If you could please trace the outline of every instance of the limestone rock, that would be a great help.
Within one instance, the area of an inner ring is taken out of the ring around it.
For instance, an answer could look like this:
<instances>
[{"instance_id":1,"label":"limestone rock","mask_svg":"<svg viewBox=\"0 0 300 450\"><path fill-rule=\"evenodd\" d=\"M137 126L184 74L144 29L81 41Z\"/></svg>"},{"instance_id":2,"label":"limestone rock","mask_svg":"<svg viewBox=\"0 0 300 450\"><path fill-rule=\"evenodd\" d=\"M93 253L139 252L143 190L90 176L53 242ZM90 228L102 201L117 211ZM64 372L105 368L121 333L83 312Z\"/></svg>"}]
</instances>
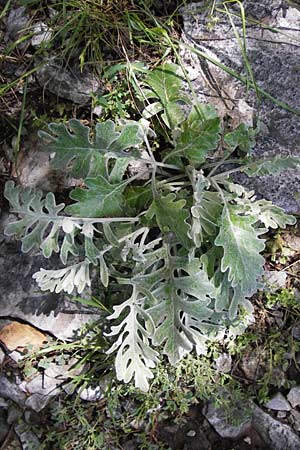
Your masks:
<instances>
[{"instance_id":1,"label":"limestone rock","mask_svg":"<svg viewBox=\"0 0 300 450\"><path fill-rule=\"evenodd\" d=\"M298 387L293 387L289 392L287 396L288 401L289 401L293 408L294 408L300 405L300 386L296 386Z\"/></svg>"},{"instance_id":2,"label":"limestone rock","mask_svg":"<svg viewBox=\"0 0 300 450\"><path fill-rule=\"evenodd\" d=\"M8 424L11 425L18 422L18 421L22 415L22 411L19 407L14 404L12 404L9 408L8 410L7 421Z\"/></svg>"},{"instance_id":3,"label":"limestone rock","mask_svg":"<svg viewBox=\"0 0 300 450\"><path fill-rule=\"evenodd\" d=\"M41 444L39 441L38 437L33 432L30 428L30 426L24 423L21 423L16 425L14 429L20 440L22 445L22 450L38 450L41 448Z\"/></svg>"},{"instance_id":4,"label":"limestone rock","mask_svg":"<svg viewBox=\"0 0 300 450\"><path fill-rule=\"evenodd\" d=\"M18 153L16 163L12 171L12 176L17 178L24 189L26 187L41 189L42 191L61 192L72 187L81 186L82 184L82 180L78 180L71 177L65 172L53 169L51 165L51 156L45 149L45 143L38 136L36 132L30 132L27 136L22 139L21 145L21 149Z\"/></svg>"},{"instance_id":5,"label":"limestone rock","mask_svg":"<svg viewBox=\"0 0 300 450\"><path fill-rule=\"evenodd\" d=\"M0 366L1 366L5 358L5 353L1 348L0 346Z\"/></svg>"},{"instance_id":6,"label":"limestone rock","mask_svg":"<svg viewBox=\"0 0 300 450\"><path fill-rule=\"evenodd\" d=\"M215 405L211 402L201 411L207 420L213 427L216 431L222 438L237 439L241 438L247 434L251 427L251 414L246 407L240 410L238 416L233 418L229 420L226 413L222 408L218 408L214 406Z\"/></svg>"},{"instance_id":7,"label":"limestone rock","mask_svg":"<svg viewBox=\"0 0 300 450\"><path fill-rule=\"evenodd\" d=\"M12 239L0 237L0 300L1 306L0 317L9 317L25 321L31 324L35 327L51 334L62 340L74 338L75 335L80 327L98 318L98 312L90 308L85 307L78 302L73 302L65 295L40 291L32 278L33 273L37 272L41 267L52 268L60 262L56 259L45 260L42 255L26 254L22 253L19 242ZM0 225L3 231L3 221Z\"/></svg>"},{"instance_id":8,"label":"limestone rock","mask_svg":"<svg viewBox=\"0 0 300 450\"><path fill-rule=\"evenodd\" d=\"M100 386L96 386L96 387L89 386L89 387L82 389L79 390L79 398L80 396L81 400L88 401L97 401L103 398L103 392Z\"/></svg>"},{"instance_id":9,"label":"limestone rock","mask_svg":"<svg viewBox=\"0 0 300 450\"><path fill-rule=\"evenodd\" d=\"M265 407L272 410L279 411L290 411L291 409L291 407L289 403L286 399L281 393L277 393L276 395L272 397L269 401L264 404Z\"/></svg>"},{"instance_id":10,"label":"limestone rock","mask_svg":"<svg viewBox=\"0 0 300 450\"><path fill-rule=\"evenodd\" d=\"M35 47L37 47L44 43L48 42L51 38L52 37L52 33L48 26L44 23L43 22L39 22L35 24L34 23L33 30L34 35L31 39L31 45Z\"/></svg>"},{"instance_id":11,"label":"limestone rock","mask_svg":"<svg viewBox=\"0 0 300 450\"><path fill-rule=\"evenodd\" d=\"M232 363L232 359L230 355L225 353L222 353L215 361L216 369L218 372L225 373L229 373L231 370Z\"/></svg>"},{"instance_id":12,"label":"limestone rock","mask_svg":"<svg viewBox=\"0 0 300 450\"><path fill-rule=\"evenodd\" d=\"M39 412L43 410L54 397L55 396L47 395L43 395L38 393L34 393L28 397L25 403L25 406L36 412Z\"/></svg>"},{"instance_id":13,"label":"limestone rock","mask_svg":"<svg viewBox=\"0 0 300 450\"><path fill-rule=\"evenodd\" d=\"M299 116L287 110L262 96L259 104L253 90L247 90L243 84L203 57L198 57L183 46L187 44L196 48L218 62L223 64L245 78L249 77L241 50L227 15L215 11L216 20L212 26L208 12L209 8L204 8L204 1L186 7L184 13L184 27L185 33L183 37L182 54L185 65L198 71L198 76L192 83L200 100L214 104L221 115L233 116L234 125L239 121L243 121L243 113L239 108L239 103L242 99L249 108L253 108L253 125L259 116L260 130L253 152L255 158L292 155L300 156L300 139ZM247 21L247 54L257 85L279 101L287 104L293 109L299 109L300 101L300 92L298 88L300 81L300 10L291 6L292 2L277 0L243 0L243 6L255 22ZM279 175L249 179L245 176L236 179L267 199L271 200L289 212L300 213L300 170L290 170ZM238 33L242 36L241 20L235 17L234 22ZM239 5L235 2L231 7L234 14L240 14Z\"/></svg>"},{"instance_id":14,"label":"limestone rock","mask_svg":"<svg viewBox=\"0 0 300 450\"><path fill-rule=\"evenodd\" d=\"M300 327L294 326L292 329L292 334L293 338L299 341L300 339Z\"/></svg>"},{"instance_id":15,"label":"limestone rock","mask_svg":"<svg viewBox=\"0 0 300 450\"><path fill-rule=\"evenodd\" d=\"M72 101L77 104L84 105L91 99L92 95L97 93L100 89L100 82L89 72L85 71L82 73L76 68L67 68L65 64L53 57L43 61L39 61L37 64L42 66L36 70L37 79L40 85L52 93L58 96Z\"/></svg>"},{"instance_id":16,"label":"limestone rock","mask_svg":"<svg viewBox=\"0 0 300 450\"><path fill-rule=\"evenodd\" d=\"M37 350L47 341L47 337L42 333L35 328L29 325L14 321L0 329L0 340L5 346L8 350L13 351L17 349L23 351L27 346L32 346L33 350Z\"/></svg>"},{"instance_id":17,"label":"limestone rock","mask_svg":"<svg viewBox=\"0 0 300 450\"><path fill-rule=\"evenodd\" d=\"M12 382L7 379L4 375L0 375L0 396L3 398L7 400L11 400L17 404L20 405L24 405L26 397L26 394L16 385Z\"/></svg>"},{"instance_id":18,"label":"limestone rock","mask_svg":"<svg viewBox=\"0 0 300 450\"><path fill-rule=\"evenodd\" d=\"M69 360L64 364L59 364L55 362L53 362L49 363L49 364L44 371L44 375L48 377L53 378L57 380L65 381L66 380L72 376L76 376L80 374L86 369L87 365L79 365L78 367L74 367L78 362L77 358L72 358Z\"/></svg>"},{"instance_id":19,"label":"limestone rock","mask_svg":"<svg viewBox=\"0 0 300 450\"><path fill-rule=\"evenodd\" d=\"M253 419L252 423L253 427L257 433L261 436L265 443L269 446L271 450L300 450L300 439L292 430L288 425L283 424L275 419L274 419L268 414L261 410L260 408L256 407L254 411Z\"/></svg>"},{"instance_id":20,"label":"limestone rock","mask_svg":"<svg viewBox=\"0 0 300 450\"><path fill-rule=\"evenodd\" d=\"M263 375L264 371L266 355L262 348L257 348L259 349L255 349L251 352L244 354L241 361L240 366L244 373L247 379L252 381L260 379Z\"/></svg>"},{"instance_id":21,"label":"limestone rock","mask_svg":"<svg viewBox=\"0 0 300 450\"><path fill-rule=\"evenodd\" d=\"M82 400L89 401L97 401L103 398L105 392L111 383L112 379L112 375L109 373L103 376L102 376L100 380L99 381L99 385L95 386L87 386L87 387L83 389L79 388L78 391L79 395Z\"/></svg>"},{"instance_id":22,"label":"limestone rock","mask_svg":"<svg viewBox=\"0 0 300 450\"><path fill-rule=\"evenodd\" d=\"M4 408L6 409L8 408L8 404L1 396L0 399L0 408Z\"/></svg>"},{"instance_id":23,"label":"limestone rock","mask_svg":"<svg viewBox=\"0 0 300 450\"><path fill-rule=\"evenodd\" d=\"M23 381L22 385L25 391L30 394L26 400L25 406L32 409L37 412L38 412L45 408L46 406L60 391L59 387L63 383L64 379L58 379L49 377L44 374L39 374L31 380L29 382Z\"/></svg>"},{"instance_id":24,"label":"limestone rock","mask_svg":"<svg viewBox=\"0 0 300 450\"><path fill-rule=\"evenodd\" d=\"M292 409L294 410L291 410L290 420L292 423L294 429L298 432L300 431L300 415L299 411Z\"/></svg>"},{"instance_id":25,"label":"limestone rock","mask_svg":"<svg viewBox=\"0 0 300 450\"><path fill-rule=\"evenodd\" d=\"M283 271L274 271L266 270L263 275L262 282L264 283L263 287L263 291L264 290L271 293L275 293L276 291L285 287L287 282L287 273Z\"/></svg>"},{"instance_id":26,"label":"limestone rock","mask_svg":"<svg viewBox=\"0 0 300 450\"><path fill-rule=\"evenodd\" d=\"M22 6L16 9L12 8L9 13L6 22L6 28L5 41L14 41L18 40L21 36L27 32L26 29L29 24L29 17L26 13L26 8Z\"/></svg>"}]
</instances>

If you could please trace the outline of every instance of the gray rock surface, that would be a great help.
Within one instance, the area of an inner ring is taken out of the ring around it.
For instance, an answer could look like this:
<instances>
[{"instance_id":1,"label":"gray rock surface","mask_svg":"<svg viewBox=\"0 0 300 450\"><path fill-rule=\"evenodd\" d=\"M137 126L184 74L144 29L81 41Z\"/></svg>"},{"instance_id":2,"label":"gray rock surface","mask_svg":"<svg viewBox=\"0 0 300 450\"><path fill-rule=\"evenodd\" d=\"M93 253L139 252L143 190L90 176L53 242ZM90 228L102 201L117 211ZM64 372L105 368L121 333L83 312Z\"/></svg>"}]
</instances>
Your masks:
<instances>
[{"instance_id":1,"label":"gray rock surface","mask_svg":"<svg viewBox=\"0 0 300 450\"><path fill-rule=\"evenodd\" d=\"M244 0L243 4L248 18L247 27L247 54L258 86L280 101L288 104L295 109L299 109L300 101L300 91L298 87L300 83L300 11L287 2L279 0ZM215 104L221 115L229 115L232 126L236 126L240 121L244 121L246 109L253 108L253 124L259 118L261 126L254 152L254 157L265 157L279 155L300 155L300 136L299 117L262 96L259 104L253 90L247 90L244 85L202 57L198 57L183 46L182 54L185 65L194 73L193 85L200 100ZM191 5L185 9L184 20L185 35L182 42L194 47L243 76L247 76L247 71L242 53L227 15L215 11L214 15L217 20L213 23L208 14L209 8L203 8L205 2L199 2ZM254 179L242 178L243 184L254 189L266 198L271 200L289 212L300 213L300 170L291 170L273 177L267 176ZM241 21L234 17L235 26L242 37ZM228 7L239 15L238 3ZM250 114L246 114L248 122ZM279 32L271 30L276 28Z\"/></svg>"},{"instance_id":2,"label":"gray rock surface","mask_svg":"<svg viewBox=\"0 0 300 450\"><path fill-rule=\"evenodd\" d=\"M0 446L6 437L9 431L9 426L7 423L7 414L5 410L4 409L0 409Z\"/></svg>"},{"instance_id":3,"label":"gray rock surface","mask_svg":"<svg viewBox=\"0 0 300 450\"><path fill-rule=\"evenodd\" d=\"M22 415L22 411L19 407L14 404L13 404L9 407L8 412L7 419L7 423L10 425L17 423L20 418Z\"/></svg>"},{"instance_id":4,"label":"gray rock surface","mask_svg":"<svg viewBox=\"0 0 300 450\"><path fill-rule=\"evenodd\" d=\"M253 427L257 433L261 436L264 442L269 446L271 450L300 450L300 439L292 430L288 425L283 424L270 416L259 408L257 406L254 411L253 419L252 423Z\"/></svg>"},{"instance_id":5,"label":"gray rock surface","mask_svg":"<svg viewBox=\"0 0 300 450\"><path fill-rule=\"evenodd\" d=\"M38 450L41 448L41 444L38 438L35 433L34 434L30 428L30 426L24 423L19 423L21 424L16 425L14 429L21 442L22 446L22 450Z\"/></svg>"},{"instance_id":6,"label":"gray rock surface","mask_svg":"<svg viewBox=\"0 0 300 450\"><path fill-rule=\"evenodd\" d=\"M89 387L82 389L79 390L79 396L81 400L88 401L97 401L103 398L103 392L100 386L93 387L89 386Z\"/></svg>"},{"instance_id":7,"label":"gray rock surface","mask_svg":"<svg viewBox=\"0 0 300 450\"><path fill-rule=\"evenodd\" d=\"M279 411L290 411L291 409L291 407L289 403L286 399L281 393L277 393L276 395L272 397L269 401L264 404L265 407L272 410Z\"/></svg>"},{"instance_id":8,"label":"gray rock surface","mask_svg":"<svg viewBox=\"0 0 300 450\"><path fill-rule=\"evenodd\" d=\"M26 391L31 394L38 394L46 396L50 395L51 396L55 395L60 391L56 388L62 383L62 381L51 378L45 375L40 374L32 379L32 380L26 383L24 387L25 387Z\"/></svg>"},{"instance_id":9,"label":"gray rock surface","mask_svg":"<svg viewBox=\"0 0 300 450\"><path fill-rule=\"evenodd\" d=\"M1 366L5 358L5 354L1 347L0 348L0 364Z\"/></svg>"},{"instance_id":10,"label":"gray rock surface","mask_svg":"<svg viewBox=\"0 0 300 450\"><path fill-rule=\"evenodd\" d=\"M44 43L48 42L51 38L52 36L52 32L46 24L42 22L37 22L33 27L33 31L34 35L31 39L31 45L35 47L37 47Z\"/></svg>"},{"instance_id":11,"label":"gray rock surface","mask_svg":"<svg viewBox=\"0 0 300 450\"><path fill-rule=\"evenodd\" d=\"M100 82L89 72L85 71L82 73L76 68L67 68L65 63L63 63L52 57L45 61L38 62L39 67L36 73L37 79L40 85L52 93L60 97L71 100L75 103L82 105L86 104L91 99L92 95L97 93L100 88Z\"/></svg>"},{"instance_id":12,"label":"gray rock surface","mask_svg":"<svg viewBox=\"0 0 300 450\"><path fill-rule=\"evenodd\" d=\"M22 6L18 8L12 8L9 13L7 17L6 24L6 32L4 40L7 41L15 41L20 38L22 34L26 34L27 30L26 29L30 23L29 17L26 12L26 7ZM23 45L24 47L24 42Z\"/></svg>"},{"instance_id":13,"label":"gray rock surface","mask_svg":"<svg viewBox=\"0 0 300 450\"><path fill-rule=\"evenodd\" d=\"M298 407L296 406L300 405L300 386L296 386L298 387L293 387L289 392L287 396L288 401L289 401L293 408Z\"/></svg>"},{"instance_id":14,"label":"gray rock surface","mask_svg":"<svg viewBox=\"0 0 300 450\"><path fill-rule=\"evenodd\" d=\"M244 404L243 408L239 409L238 413L232 408L230 411L231 419L228 418L228 412L221 408L217 408L211 401L203 410L202 412L205 417L210 424L222 438L227 438L235 440L244 437L248 433L251 427L251 413Z\"/></svg>"},{"instance_id":15,"label":"gray rock surface","mask_svg":"<svg viewBox=\"0 0 300 450\"><path fill-rule=\"evenodd\" d=\"M4 408L6 409L8 408L8 404L1 396L0 399L0 408Z\"/></svg>"},{"instance_id":16,"label":"gray rock surface","mask_svg":"<svg viewBox=\"0 0 300 450\"><path fill-rule=\"evenodd\" d=\"M99 385L95 386L87 386L87 387L83 389L79 388L77 389L79 396L82 400L89 401L97 401L103 398L104 397L104 393L108 388L110 385L112 381L112 374L108 373L100 378L99 383Z\"/></svg>"},{"instance_id":17,"label":"gray rock surface","mask_svg":"<svg viewBox=\"0 0 300 450\"><path fill-rule=\"evenodd\" d=\"M283 411L278 411L276 417L279 419L285 419L287 416L287 412Z\"/></svg>"},{"instance_id":18,"label":"gray rock surface","mask_svg":"<svg viewBox=\"0 0 300 450\"><path fill-rule=\"evenodd\" d=\"M1 234L0 241L0 302L1 306L0 317L24 320L39 329L49 333L62 340L74 338L80 327L98 318L97 311L85 307L78 302L72 302L66 295L46 292L41 292L32 278L33 273L37 272L41 267L49 268L58 263L57 259L46 260L41 255L27 254L22 254L19 242L14 240L3 237L3 221L0 225Z\"/></svg>"},{"instance_id":19,"label":"gray rock surface","mask_svg":"<svg viewBox=\"0 0 300 450\"><path fill-rule=\"evenodd\" d=\"M26 394L15 384L9 380L3 375L0 375L0 396L5 399L7 400L11 400L17 404L20 405L24 405L26 398Z\"/></svg>"},{"instance_id":20,"label":"gray rock surface","mask_svg":"<svg viewBox=\"0 0 300 450\"><path fill-rule=\"evenodd\" d=\"M271 293L275 293L276 291L285 287L287 282L287 273L284 271L274 271L266 270L263 275L262 279L263 285L263 290Z\"/></svg>"},{"instance_id":21,"label":"gray rock surface","mask_svg":"<svg viewBox=\"0 0 300 450\"><path fill-rule=\"evenodd\" d=\"M250 353L243 355L240 365L243 371L246 378L251 381L256 380L262 377L264 370L264 365L263 363L265 355L262 348L259 348L254 350Z\"/></svg>"},{"instance_id":22,"label":"gray rock surface","mask_svg":"<svg viewBox=\"0 0 300 450\"><path fill-rule=\"evenodd\" d=\"M293 338L299 341L300 339L300 327L294 326L292 329L292 334Z\"/></svg>"},{"instance_id":23,"label":"gray rock surface","mask_svg":"<svg viewBox=\"0 0 300 450\"><path fill-rule=\"evenodd\" d=\"M293 409L289 418L291 423L292 423L293 428L298 432L300 431L300 412L296 410Z\"/></svg>"},{"instance_id":24,"label":"gray rock surface","mask_svg":"<svg viewBox=\"0 0 300 450\"><path fill-rule=\"evenodd\" d=\"M216 369L218 372L224 373L228 373L231 371L232 363L232 359L230 355L226 353L222 353L215 361Z\"/></svg>"},{"instance_id":25,"label":"gray rock surface","mask_svg":"<svg viewBox=\"0 0 300 450\"><path fill-rule=\"evenodd\" d=\"M43 410L54 397L54 395L45 395L37 393L34 393L28 397L25 403L26 408L29 408L36 412L39 412ZM58 393L58 391L54 393Z\"/></svg>"}]
</instances>

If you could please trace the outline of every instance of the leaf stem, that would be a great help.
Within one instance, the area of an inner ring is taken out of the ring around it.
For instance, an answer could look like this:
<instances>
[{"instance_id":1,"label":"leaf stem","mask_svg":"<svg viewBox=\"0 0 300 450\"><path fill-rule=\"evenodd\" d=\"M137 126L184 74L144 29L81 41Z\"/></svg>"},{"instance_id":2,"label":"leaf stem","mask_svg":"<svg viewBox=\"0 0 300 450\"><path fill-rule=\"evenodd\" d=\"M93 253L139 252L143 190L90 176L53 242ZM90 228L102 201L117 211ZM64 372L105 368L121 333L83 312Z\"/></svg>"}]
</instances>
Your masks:
<instances>
[{"instance_id":1,"label":"leaf stem","mask_svg":"<svg viewBox=\"0 0 300 450\"><path fill-rule=\"evenodd\" d=\"M80 223L88 222L97 223L123 222L135 222L139 221L139 217L126 217L104 218L87 218L71 216L56 216L45 214L47 213L39 214L35 213L24 208L17 210L11 210L12 213L25 215L28 216L35 217L39 220L46 220L50 222L60 221L66 219Z\"/></svg>"}]
</instances>

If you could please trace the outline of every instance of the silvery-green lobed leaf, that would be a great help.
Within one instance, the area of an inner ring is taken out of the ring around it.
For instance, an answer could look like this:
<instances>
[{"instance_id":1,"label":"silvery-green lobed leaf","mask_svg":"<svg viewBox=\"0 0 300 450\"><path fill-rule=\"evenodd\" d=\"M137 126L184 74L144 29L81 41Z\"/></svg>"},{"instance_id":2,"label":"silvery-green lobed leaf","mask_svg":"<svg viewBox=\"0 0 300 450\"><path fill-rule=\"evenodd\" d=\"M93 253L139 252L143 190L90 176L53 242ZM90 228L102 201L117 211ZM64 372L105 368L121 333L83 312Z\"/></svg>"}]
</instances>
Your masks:
<instances>
[{"instance_id":1,"label":"silvery-green lobed leaf","mask_svg":"<svg viewBox=\"0 0 300 450\"><path fill-rule=\"evenodd\" d=\"M208 156L216 149L220 141L221 125L220 119L215 110L211 105L201 104L197 104L193 108L188 117L180 126L180 131L176 132L175 143L175 152L184 156L189 160L191 164L197 166L203 164Z\"/></svg>"},{"instance_id":2,"label":"silvery-green lobed leaf","mask_svg":"<svg viewBox=\"0 0 300 450\"><path fill-rule=\"evenodd\" d=\"M124 204L123 192L127 183L121 182L113 184L100 175L96 178L89 178L84 181L88 189L76 188L70 193L70 198L78 202L66 207L66 212L72 215L80 217L97 217L101 218L106 217L117 217L123 214L123 202Z\"/></svg>"},{"instance_id":3,"label":"silvery-green lobed leaf","mask_svg":"<svg viewBox=\"0 0 300 450\"><path fill-rule=\"evenodd\" d=\"M231 285L228 279L228 272L223 273L218 268L211 281L213 282L216 288L215 303L215 308L216 312L228 311L230 303L230 295Z\"/></svg>"},{"instance_id":4,"label":"silvery-green lobed leaf","mask_svg":"<svg viewBox=\"0 0 300 450\"><path fill-rule=\"evenodd\" d=\"M184 120L184 112L182 106L187 100L186 96L182 93L182 79L179 74L179 66L171 63L165 63L162 65L157 67L144 78L143 85L147 87L147 89L143 89L144 96L149 99L157 99L154 103L147 105L143 113L144 117L147 118L162 111L163 109L162 119L169 128L175 127Z\"/></svg>"},{"instance_id":5,"label":"silvery-green lobed leaf","mask_svg":"<svg viewBox=\"0 0 300 450\"><path fill-rule=\"evenodd\" d=\"M263 231L255 229L254 225L257 221L257 217L239 215L239 210L232 206L225 204L223 210L219 233L215 241L215 245L223 247L224 254L222 258L221 267L222 272L228 271L228 278L232 287L239 287L242 295L251 296L257 289L257 280L263 272L264 259L260 254L264 248L264 241L258 237Z\"/></svg>"},{"instance_id":6,"label":"silvery-green lobed leaf","mask_svg":"<svg viewBox=\"0 0 300 450\"><path fill-rule=\"evenodd\" d=\"M57 215L64 208L64 204L56 205L54 195L50 192L43 200L41 191L34 191L29 188L22 190L19 186L15 186L12 181L8 181L5 186L4 195L8 199L12 206L12 211L21 216L21 218L9 223L5 230L5 234L9 236L14 235L22 241L22 251L26 253L35 248L41 248L44 256L48 258L55 252L59 252L58 240L58 236L60 228L61 218Z\"/></svg>"},{"instance_id":7,"label":"silvery-green lobed leaf","mask_svg":"<svg viewBox=\"0 0 300 450\"><path fill-rule=\"evenodd\" d=\"M205 271L201 269L200 261L196 258L189 262L183 257L172 257L162 248L159 254L157 250L152 253L160 256L164 262L158 265L155 263L155 259L151 259L139 268L147 273L135 275L131 281L151 294L146 295L149 306L147 313L151 315L155 325L155 330L152 338L155 345L164 345L164 352L168 357L171 363L175 364L183 355L191 351L194 345L199 353L204 351L206 338L205 333L206 327L213 312L209 306L215 291L213 284L209 281Z\"/></svg>"},{"instance_id":8,"label":"silvery-green lobed leaf","mask_svg":"<svg viewBox=\"0 0 300 450\"><path fill-rule=\"evenodd\" d=\"M241 288L240 286L236 286L233 290L233 294L231 299L228 314L229 312L229 318L232 320L236 319L239 310L239 306L241 306L246 310L247 314L252 315L254 308L252 304L245 294L243 293Z\"/></svg>"},{"instance_id":9,"label":"silvery-green lobed leaf","mask_svg":"<svg viewBox=\"0 0 300 450\"><path fill-rule=\"evenodd\" d=\"M241 172L245 172L249 177L257 176L272 175L290 169L295 169L299 168L300 164L300 157L293 156L285 157L281 157L277 156L279 157L261 159L254 162L244 167L241 167Z\"/></svg>"},{"instance_id":10,"label":"silvery-green lobed leaf","mask_svg":"<svg viewBox=\"0 0 300 450\"><path fill-rule=\"evenodd\" d=\"M97 124L95 128L95 136L92 140L90 129L82 124L78 119L70 119L68 125L55 123L49 124L50 134L40 130L39 136L45 140L48 144L47 149L50 153L56 152L52 163L54 168L64 170L71 165L71 172L74 177L79 178L84 178L88 176L104 175L106 170L105 165L105 158L113 157L114 158L122 157L131 158L133 155L132 150L140 145L143 141L143 133L139 124L131 122L121 127L121 131L117 131L113 122L109 120Z\"/></svg>"},{"instance_id":11,"label":"silvery-green lobed leaf","mask_svg":"<svg viewBox=\"0 0 300 450\"><path fill-rule=\"evenodd\" d=\"M112 327L109 336L118 336L117 340L111 347L108 352L109 354L117 350L115 363L117 378L128 383L134 377L135 386L143 391L147 391L149 387L148 379L154 378L150 369L154 367L157 361L158 353L150 348L150 337L153 330L153 323L150 316L143 310L140 304L138 287L134 286L131 297L121 305L114 307L114 313L107 319L114 320L119 318L121 314L128 310L127 314L120 324ZM144 326L147 321L147 328Z\"/></svg>"},{"instance_id":12,"label":"silvery-green lobed leaf","mask_svg":"<svg viewBox=\"0 0 300 450\"><path fill-rule=\"evenodd\" d=\"M88 260L82 262L62 269L54 270L50 270L40 269L40 271L35 273L33 276L42 291L50 290L50 292L54 292L58 293L64 291L70 294L75 290L80 294L85 288L91 286L91 282L89 272L89 266L90 264Z\"/></svg>"},{"instance_id":13,"label":"silvery-green lobed leaf","mask_svg":"<svg viewBox=\"0 0 300 450\"><path fill-rule=\"evenodd\" d=\"M224 139L225 144L228 146L231 153L238 148L245 153L249 154L251 150L255 144L255 136L257 132L252 128L241 122L236 129L232 131L225 134Z\"/></svg>"},{"instance_id":14,"label":"silvery-green lobed leaf","mask_svg":"<svg viewBox=\"0 0 300 450\"><path fill-rule=\"evenodd\" d=\"M257 216L260 221L264 224L267 229L270 228L276 229L277 228L284 228L288 225L294 225L296 222L296 218L293 216L285 213L283 209L277 206L271 203L273 202L262 199L255 202L254 206L258 208Z\"/></svg>"},{"instance_id":15,"label":"silvery-green lobed leaf","mask_svg":"<svg viewBox=\"0 0 300 450\"><path fill-rule=\"evenodd\" d=\"M156 301L156 304L146 311L153 319L156 328L153 337L153 342L156 346L164 344L164 352L168 357L171 364L176 364L185 354L190 352L195 347L199 353L204 351L206 338L203 332L205 328L205 322L208 322L212 314L212 310L208 306L215 292L214 286L208 279L207 275L199 266L199 260L194 260L189 263L184 259L171 257L166 261L164 270L159 270L156 278L160 281L160 285L153 289L149 289L153 297ZM180 276L181 271L188 274ZM145 281L150 282L145 276Z\"/></svg>"},{"instance_id":16,"label":"silvery-green lobed leaf","mask_svg":"<svg viewBox=\"0 0 300 450\"><path fill-rule=\"evenodd\" d=\"M176 194L171 193L164 197L160 195L156 195L148 213L148 217L152 217L155 216L158 225L163 233L166 233L172 231L178 239L181 244L186 248L191 247L191 242L188 236L190 230L190 226L187 222L189 215L188 211L183 207L186 205L186 201L182 199L176 201Z\"/></svg>"},{"instance_id":17,"label":"silvery-green lobed leaf","mask_svg":"<svg viewBox=\"0 0 300 450\"><path fill-rule=\"evenodd\" d=\"M48 193L44 199L41 192L15 186L13 182L9 181L6 185L4 194L13 207L12 211L18 214L21 218L9 223L4 231L9 236L14 235L22 241L22 252L28 252L34 248L40 248L45 258L50 258L53 253L60 253L60 258L63 264L66 265L69 255L78 256L79 252L79 245L75 238L78 234L82 234L84 238L85 255L94 265L98 265L99 250L95 245L93 240L96 229L90 221L80 218L80 225L74 217L69 217L58 215L64 208L64 204L56 205L54 194ZM65 233L62 244L59 237L61 231Z\"/></svg>"},{"instance_id":18,"label":"silvery-green lobed leaf","mask_svg":"<svg viewBox=\"0 0 300 450\"><path fill-rule=\"evenodd\" d=\"M74 233L68 233L70 234L65 234L62 245L61 246L60 254L60 258L63 264L66 265L67 263L68 257L70 253L74 256L78 256L79 252L76 244L75 243L75 238Z\"/></svg>"},{"instance_id":19,"label":"silvery-green lobed leaf","mask_svg":"<svg viewBox=\"0 0 300 450\"><path fill-rule=\"evenodd\" d=\"M216 271L220 266L222 257L223 257L223 249L214 245L213 245L205 253L201 255L200 260L204 268L208 275L209 279L211 279L214 275Z\"/></svg>"},{"instance_id":20,"label":"silvery-green lobed leaf","mask_svg":"<svg viewBox=\"0 0 300 450\"><path fill-rule=\"evenodd\" d=\"M193 205L191 209L192 221L192 226L188 235L193 241L196 247L200 247L205 236L212 236L216 234L217 224L222 208L218 193L206 191L209 186L208 182L201 172L194 171L193 190L194 188L194 198Z\"/></svg>"},{"instance_id":21,"label":"silvery-green lobed leaf","mask_svg":"<svg viewBox=\"0 0 300 450\"><path fill-rule=\"evenodd\" d=\"M238 316L240 306L244 308L249 314L253 314L253 306L249 299L247 299L245 295L243 295L239 286L232 288L231 284L228 279L228 271L223 273L218 269L212 280L216 286L215 305L215 310L217 313L226 312L228 311L228 316L231 321L235 320Z\"/></svg>"}]
</instances>

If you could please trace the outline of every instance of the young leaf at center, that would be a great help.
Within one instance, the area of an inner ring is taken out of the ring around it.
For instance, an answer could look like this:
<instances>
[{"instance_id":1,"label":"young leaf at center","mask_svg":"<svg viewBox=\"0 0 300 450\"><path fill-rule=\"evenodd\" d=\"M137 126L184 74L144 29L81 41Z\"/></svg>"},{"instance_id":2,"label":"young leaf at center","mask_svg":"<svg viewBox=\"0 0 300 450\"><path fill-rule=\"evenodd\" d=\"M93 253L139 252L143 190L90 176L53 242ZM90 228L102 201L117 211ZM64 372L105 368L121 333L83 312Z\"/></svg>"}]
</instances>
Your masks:
<instances>
[{"instance_id":1,"label":"young leaf at center","mask_svg":"<svg viewBox=\"0 0 300 450\"><path fill-rule=\"evenodd\" d=\"M84 181L88 189L76 188L70 193L70 198L77 201L77 203L67 206L65 210L69 214L81 217L117 217L123 214L123 191L127 184L123 182L112 184L103 177L99 176L96 178L89 178Z\"/></svg>"},{"instance_id":2,"label":"young leaf at center","mask_svg":"<svg viewBox=\"0 0 300 450\"><path fill-rule=\"evenodd\" d=\"M191 242L188 236L190 230L190 226L187 222L189 215L188 211L184 208L186 201L182 199L175 201L177 195L171 193L164 197L157 194L149 210L148 216L151 217L156 216L157 223L162 232L172 231L176 236L181 244L187 249L191 247Z\"/></svg>"}]
</instances>

